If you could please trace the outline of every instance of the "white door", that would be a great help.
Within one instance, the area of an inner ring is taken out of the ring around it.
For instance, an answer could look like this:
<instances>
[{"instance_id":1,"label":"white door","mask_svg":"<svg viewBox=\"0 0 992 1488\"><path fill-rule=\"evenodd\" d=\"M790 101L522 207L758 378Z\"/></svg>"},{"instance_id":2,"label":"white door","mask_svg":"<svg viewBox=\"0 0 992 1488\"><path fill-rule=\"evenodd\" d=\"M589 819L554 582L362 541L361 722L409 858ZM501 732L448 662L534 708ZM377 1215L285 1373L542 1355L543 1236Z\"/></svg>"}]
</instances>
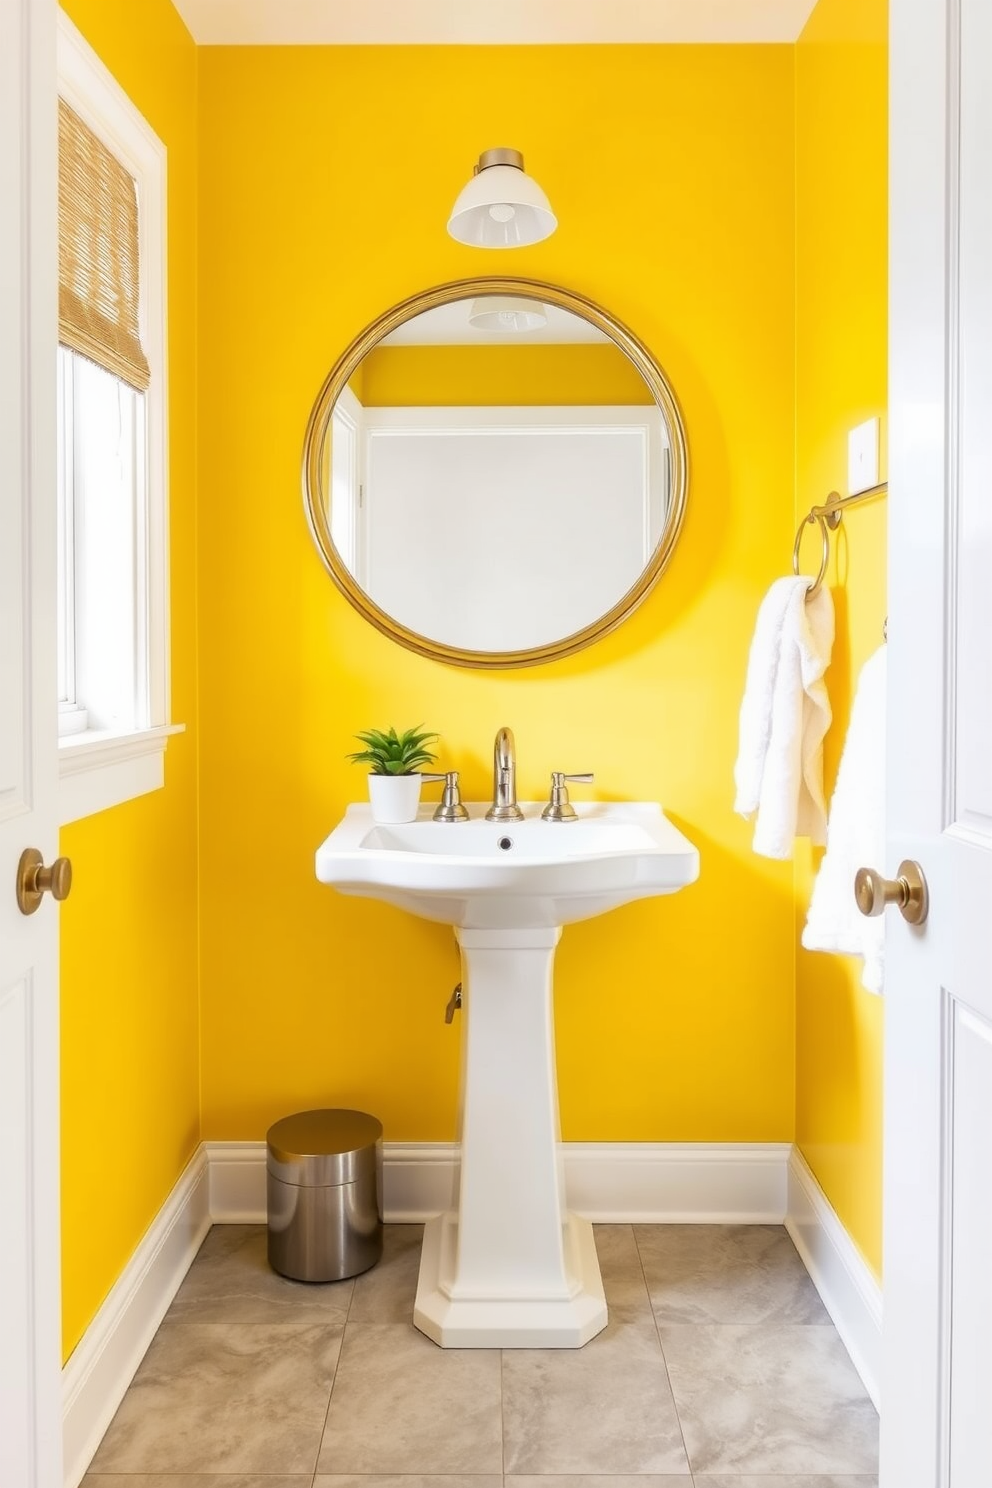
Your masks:
<instances>
[{"instance_id":1,"label":"white door","mask_svg":"<svg viewBox=\"0 0 992 1488\"><path fill-rule=\"evenodd\" d=\"M901 859L918 859L930 884L931 905L926 925L915 931L889 908L886 973L884 1339L880 1488L989 1488L992 1483L992 6L988 0L892 0L891 220L889 861L883 866L890 878Z\"/></svg>"},{"instance_id":2,"label":"white door","mask_svg":"<svg viewBox=\"0 0 992 1488\"><path fill-rule=\"evenodd\" d=\"M0 1488L61 1488L61 1453L58 1180L58 1037L57 908L49 895L30 918L18 911L14 880L23 848L38 848L49 866L57 850L57 785L55 603L55 433L56 263L55 0L0 0L0 515L0 1153Z\"/></svg>"}]
</instances>

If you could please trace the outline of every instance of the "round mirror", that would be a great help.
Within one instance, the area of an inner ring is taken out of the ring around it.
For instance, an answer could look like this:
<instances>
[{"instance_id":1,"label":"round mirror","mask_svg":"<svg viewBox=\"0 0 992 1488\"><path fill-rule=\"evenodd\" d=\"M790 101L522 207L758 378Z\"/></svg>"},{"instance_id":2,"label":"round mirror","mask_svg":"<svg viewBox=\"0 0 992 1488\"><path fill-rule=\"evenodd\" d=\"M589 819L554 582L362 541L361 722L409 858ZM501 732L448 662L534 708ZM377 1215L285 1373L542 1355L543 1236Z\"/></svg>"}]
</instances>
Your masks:
<instances>
[{"instance_id":1,"label":"round mirror","mask_svg":"<svg viewBox=\"0 0 992 1488\"><path fill-rule=\"evenodd\" d=\"M330 575L357 609L384 633L421 654L466 666L497 668L528 665L568 655L611 631L644 599L668 562L683 521L688 473L685 431L677 401L662 369L639 340L609 314L584 298L549 285L524 280L480 279L439 286L393 307L359 335L330 371L311 413L304 446L304 494L311 531Z\"/></svg>"}]
</instances>

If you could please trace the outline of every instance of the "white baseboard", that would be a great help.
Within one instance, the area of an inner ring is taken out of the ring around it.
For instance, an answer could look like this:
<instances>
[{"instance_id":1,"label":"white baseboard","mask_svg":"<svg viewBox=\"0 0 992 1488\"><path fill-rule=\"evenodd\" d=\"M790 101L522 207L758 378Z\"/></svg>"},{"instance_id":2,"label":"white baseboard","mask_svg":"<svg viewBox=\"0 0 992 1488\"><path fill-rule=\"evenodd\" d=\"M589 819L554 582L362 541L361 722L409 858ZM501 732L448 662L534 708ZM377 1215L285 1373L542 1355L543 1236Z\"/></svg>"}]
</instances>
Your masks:
<instances>
[{"instance_id":1,"label":"white baseboard","mask_svg":"<svg viewBox=\"0 0 992 1488\"><path fill-rule=\"evenodd\" d=\"M578 1214L597 1223L783 1223L787 1194L787 1166L792 1144L625 1143L563 1144L568 1205Z\"/></svg>"},{"instance_id":2,"label":"white baseboard","mask_svg":"<svg viewBox=\"0 0 992 1488\"><path fill-rule=\"evenodd\" d=\"M874 1404L879 1410L882 1336L882 1289L874 1275L834 1211L798 1149L793 1149L788 1166L788 1209L785 1225Z\"/></svg>"},{"instance_id":3,"label":"white baseboard","mask_svg":"<svg viewBox=\"0 0 992 1488\"><path fill-rule=\"evenodd\" d=\"M786 1215L789 1144L564 1143L563 1147L568 1204L576 1213L595 1222L782 1223ZM458 1144L383 1144L383 1209L387 1223L423 1222L453 1205L457 1182ZM215 1222L264 1223L266 1216L266 1143L206 1142L209 1163L211 1214Z\"/></svg>"},{"instance_id":4,"label":"white baseboard","mask_svg":"<svg viewBox=\"0 0 992 1488\"><path fill-rule=\"evenodd\" d=\"M880 1289L801 1158L788 1143L744 1144L563 1144L568 1202L577 1213L598 1223L785 1223L873 1401L878 1402L881 1308ZM99 1443L211 1223L264 1223L266 1216L266 1151L264 1142L208 1142L201 1145L63 1370L65 1488L77 1488ZM454 1205L458 1166L458 1144L384 1144L384 1216L389 1223L420 1222Z\"/></svg>"},{"instance_id":5,"label":"white baseboard","mask_svg":"<svg viewBox=\"0 0 992 1488\"><path fill-rule=\"evenodd\" d=\"M207 1157L200 1146L62 1370L64 1488L77 1488L210 1225Z\"/></svg>"}]
</instances>

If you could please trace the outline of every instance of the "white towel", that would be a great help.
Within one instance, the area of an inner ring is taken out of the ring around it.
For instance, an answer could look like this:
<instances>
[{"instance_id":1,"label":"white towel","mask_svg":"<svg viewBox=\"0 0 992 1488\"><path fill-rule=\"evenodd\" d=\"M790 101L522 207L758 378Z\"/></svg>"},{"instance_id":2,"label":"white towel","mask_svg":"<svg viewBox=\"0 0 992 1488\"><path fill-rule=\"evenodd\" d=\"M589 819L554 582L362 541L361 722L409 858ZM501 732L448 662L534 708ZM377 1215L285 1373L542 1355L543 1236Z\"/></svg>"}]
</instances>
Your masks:
<instances>
[{"instance_id":1,"label":"white towel","mask_svg":"<svg viewBox=\"0 0 992 1488\"><path fill-rule=\"evenodd\" d=\"M753 850L760 855L781 860L792 856L796 836L808 836L815 845L825 841L826 815L822 778L822 742L832 716L824 679L834 639L834 614L831 596L824 587L809 599L810 577L789 577L776 580L760 606L752 642L740 719L738 760L735 767L736 811L746 817L756 816Z\"/></svg>"},{"instance_id":2,"label":"white towel","mask_svg":"<svg viewBox=\"0 0 992 1488\"><path fill-rule=\"evenodd\" d=\"M827 847L815 884L801 944L808 949L863 956L862 984L872 993L882 993L884 980L884 916L865 918L857 909L854 896L854 877L859 866L882 864L885 856L886 647L882 647L866 661L860 674L829 816Z\"/></svg>"}]
</instances>

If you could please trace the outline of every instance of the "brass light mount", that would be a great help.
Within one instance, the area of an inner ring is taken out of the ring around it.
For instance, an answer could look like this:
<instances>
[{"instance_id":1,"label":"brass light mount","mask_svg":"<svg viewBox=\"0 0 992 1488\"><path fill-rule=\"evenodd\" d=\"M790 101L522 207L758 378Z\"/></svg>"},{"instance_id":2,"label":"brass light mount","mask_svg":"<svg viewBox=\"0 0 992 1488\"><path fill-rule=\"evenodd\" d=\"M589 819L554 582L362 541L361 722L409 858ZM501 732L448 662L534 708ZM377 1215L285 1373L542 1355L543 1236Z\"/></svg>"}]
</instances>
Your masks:
<instances>
[{"instance_id":1,"label":"brass light mount","mask_svg":"<svg viewBox=\"0 0 992 1488\"><path fill-rule=\"evenodd\" d=\"M888 904L895 904L906 921L914 925L923 924L927 918L929 907L929 896L927 883L919 864L912 860L904 860L899 866L897 879L888 881L875 869L863 867L858 870L855 878L854 891L858 909L865 917L879 916Z\"/></svg>"},{"instance_id":2,"label":"brass light mount","mask_svg":"<svg viewBox=\"0 0 992 1488\"><path fill-rule=\"evenodd\" d=\"M473 175L477 175L482 171L493 166L502 165L513 167L524 171L524 158L521 152L508 148L491 148L482 152L477 163L473 169Z\"/></svg>"},{"instance_id":3,"label":"brass light mount","mask_svg":"<svg viewBox=\"0 0 992 1488\"><path fill-rule=\"evenodd\" d=\"M36 849L28 848L23 851L19 860L16 878L16 896L19 909L23 915L33 914L39 907L46 892L50 892L56 901L62 901L69 895L72 883L72 869L70 859L63 857L57 857L49 867L45 867L42 854Z\"/></svg>"}]
</instances>

